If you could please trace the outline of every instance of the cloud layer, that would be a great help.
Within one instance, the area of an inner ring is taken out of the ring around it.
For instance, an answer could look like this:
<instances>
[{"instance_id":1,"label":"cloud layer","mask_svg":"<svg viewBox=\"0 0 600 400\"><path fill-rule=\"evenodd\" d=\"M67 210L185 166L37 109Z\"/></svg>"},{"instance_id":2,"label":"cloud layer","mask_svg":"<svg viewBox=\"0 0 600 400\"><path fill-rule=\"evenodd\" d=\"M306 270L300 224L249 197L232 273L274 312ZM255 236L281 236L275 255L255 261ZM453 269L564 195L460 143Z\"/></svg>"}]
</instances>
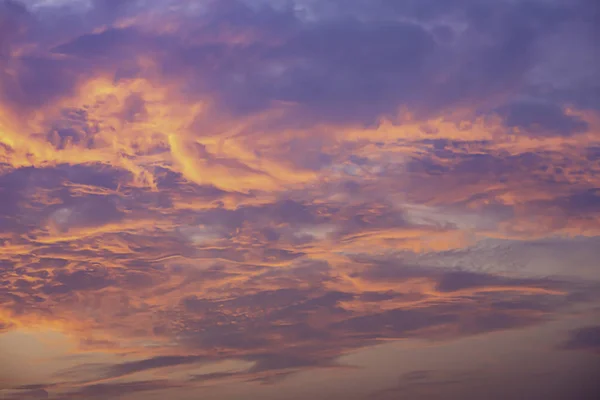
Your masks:
<instances>
[{"instance_id":1,"label":"cloud layer","mask_svg":"<svg viewBox=\"0 0 600 400\"><path fill-rule=\"evenodd\" d=\"M419 339L443 342L540 326L573 313L596 319L600 273L596 265L600 225L600 54L597 47L599 13L594 1L349 0L89 1L0 1L0 335L46 328L69 336L84 361L69 363L61 358L42 381L14 380L0 367L0 389L10 398L52 399L135 398L165 391L183 396L221 382L277 383L300 371L349 369L339 358L384 340ZM556 348L595 351L593 322L563 338ZM428 371L405 379L413 382L446 380ZM216 368L223 361L235 366Z\"/></svg>"}]
</instances>

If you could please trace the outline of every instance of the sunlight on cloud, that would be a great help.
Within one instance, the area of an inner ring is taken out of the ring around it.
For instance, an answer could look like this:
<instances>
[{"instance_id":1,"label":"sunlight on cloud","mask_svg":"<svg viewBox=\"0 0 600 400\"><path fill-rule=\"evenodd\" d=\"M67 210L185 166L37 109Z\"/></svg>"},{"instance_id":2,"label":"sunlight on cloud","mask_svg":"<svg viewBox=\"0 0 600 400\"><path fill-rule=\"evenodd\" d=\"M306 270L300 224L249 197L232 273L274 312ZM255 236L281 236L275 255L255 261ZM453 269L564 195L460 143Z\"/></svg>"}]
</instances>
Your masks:
<instances>
[{"instance_id":1,"label":"sunlight on cloud","mask_svg":"<svg viewBox=\"0 0 600 400\"><path fill-rule=\"evenodd\" d=\"M450 360L484 362L467 345L489 338L525 341L529 329L549 338L540 358L573 360L596 343L585 336L596 331L599 284L596 249L600 235L600 118L592 71L574 66L560 79L552 72L559 63L547 46L568 47L564 37L580 38L574 55L593 49L587 1L541 3L528 7L519 2L458 6L434 0L425 8L409 2L216 1L116 2L107 0L14 2L0 0L0 351L0 398L17 399L193 398L205 394L218 398L295 395L301 385L313 389L343 373L391 390L369 390L384 399L431 383L431 393L438 395L446 379L457 380L456 393L469 386L458 371L404 371L395 387L379 367L392 363L371 346L386 340L410 344L411 358L464 345ZM497 370L484 363L481 368L487 380ZM357 367L372 356L371 372ZM339 392L333 383L318 398ZM578 328L565 328L576 317Z\"/></svg>"}]
</instances>

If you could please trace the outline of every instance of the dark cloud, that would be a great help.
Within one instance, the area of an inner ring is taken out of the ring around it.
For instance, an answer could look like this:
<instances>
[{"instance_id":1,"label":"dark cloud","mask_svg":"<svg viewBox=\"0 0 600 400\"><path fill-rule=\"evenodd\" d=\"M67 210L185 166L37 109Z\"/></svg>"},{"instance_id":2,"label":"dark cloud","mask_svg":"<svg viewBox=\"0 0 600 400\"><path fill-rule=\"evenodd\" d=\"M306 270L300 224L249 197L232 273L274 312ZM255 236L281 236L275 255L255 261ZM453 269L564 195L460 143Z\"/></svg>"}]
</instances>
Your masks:
<instances>
[{"instance_id":1,"label":"dark cloud","mask_svg":"<svg viewBox=\"0 0 600 400\"><path fill-rule=\"evenodd\" d=\"M450 269L435 268L427 266L410 265L401 259L381 260L365 258L358 256L355 261L368 263L369 267L352 275L371 282L401 282L413 279L427 278L436 283L436 290L443 292L453 292L470 289L503 288L507 289L534 288L554 289L562 285L559 281L551 279L510 277L482 272L463 270L454 268Z\"/></svg>"},{"instance_id":2,"label":"dark cloud","mask_svg":"<svg viewBox=\"0 0 600 400\"><path fill-rule=\"evenodd\" d=\"M95 399L118 398L129 394L153 391L158 391L177 387L177 385L165 380L153 380L151 381L143 381L116 383L102 383L84 386L77 390L68 393L60 397L59 399Z\"/></svg>"},{"instance_id":3,"label":"dark cloud","mask_svg":"<svg viewBox=\"0 0 600 400\"><path fill-rule=\"evenodd\" d=\"M532 243L530 231L559 235L583 220L592 225L600 210L595 168L600 150L591 136L595 121L572 107L595 108L595 72L587 71L597 13L590 1L346 0L286 2L218 0L193 9L185 2L95 0L88 8L70 4L27 9L13 1L0 2L0 130L8 132L0 145L0 304L13 322L0 323L1 332L39 319L103 335L79 340L86 350L144 350L147 358L113 364L81 364L61 377L86 377L80 388L64 387L65 399L112 398L177 386L168 381L111 382L141 372L155 373L225 360L253 362L248 371L193 374L185 385L227 379L271 384L299 370L336 367L338 357L385 339L451 339L528 327L562 315L574 305L586 306L597 298L586 282L526 277L519 270L529 261L493 243L492 256L477 253L494 237L515 236L540 260L554 244ZM46 113L62 97L76 93L83 81L107 77L109 96L95 104L76 104ZM469 379L440 376L434 371L418 371L401 378L402 385L450 387ZM564 348L594 348L594 327L574 332ZM22 386L23 396L53 396L54 386ZM237 180L225 190L217 188L222 170L234 180L249 174L250 190ZM274 181L274 190L255 190L252 177ZM143 186L136 178L139 170L152 175L154 185ZM306 174L307 182L287 181L286 174ZM413 120L395 120L400 108L411 113ZM377 125L380 117L394 118L395 126ZM578 247L577 255L594 246L592 239ZM447 251L420 250L430 246L450 247ZM194 185L191 173L210 183ZM565 69L559 58L567 58L575 67ZM583 131L589 133L585 143L576 143ZM518 130L529 137L506 134Z\"/></svg>"},{"instance_id":4,"label":"dark cloud","mask_svg":"<svg viewBox=\"0 0 600 400\"><path fill-rule=\"evenodd\" d=\"M294 362L281 364L287 368L326 365L330 357L323 358L328 349L354 347L359 342L365 345L374 340L386 338L428 337L425 331L431 331L431 337L439 336L441 327L455 327L451 331L459 335L470 335L524 327L540 323L544 317L565 305L563 296L520 293L520 289L526 290L537 285L543 288L545 281L509 279L478 274L455 272L450 274L424 269L420 275L417 268L408 275L404 274L400 279L439 279L441 289L450 293L455 290L507 286L507 292L496 292L462 296L462 300L449 304L428 303L426 296L391 292L361 297L349 293L337 292L322 293L318 286L310 290L285 289L240 296L232 300L214 300L195 297L185 298L182 302L185 312L179 318L183 318L185 328L177 330L182 342L194 347L206 349L210 348L243 350L251 360L257 360L264 348L278 342ZM377 303L389 300L426 301L426 305L416 308L400 306L388 311L363 314L345 309L340 303L356 301ZM312 326L309 319L319 312L325 313L331 320L320 327ZM558 288L558 282L547 285Z\"/></svg>"},{"instance_id":5,"label":"dark cloud","mask_svg":"<svg viewBox=\"0 0 600 400\"><path fill-rule=\"evenodd\" d=\"M564 111L557 104L531 103L522 102L508 105L500 110L500 114L505 118L505 122L508 126L513 128L517 127L525 130L526 133L536 136L546 136L559 135L566 136L578 133L585 132L588 128L588 124L578 117L566 115Z\"/></svg>"},{"instance_id":6,"label":"dark cloud","mask_svg":"<svg viewBox=\"0 0 600 400\"><path fill-rule=\"evenodd\" d=\"M428 388L430 392L445 392L464 385L468 382L478 382L482 384L488 379L480 372L472 371L449 371L427 370L415 370L399 376L397 386L383 390L370 394L373 399L393 398L395 396L412 394L414 396Z\"/></svg>"},{"instance_id":7,"label":"dark cloud","mask_svg":"<svg viewBox=\"0 0 600 400\"><path fill-rule=\"evenodd\" d=\"M457 316L448 312L444 312L444 307L439 308L434 307L422 309L396 309L377 314L352 318L343 322L334 325L334 328L362 335L366 338L373 339L388 337L407 337L411 331L443 325L456 322Z\"/></svg>"},{"instance_id":8,"label":"dark cloud","mask_svg":"<svg viewBox=\"0 0 600 400\"><path fill-rule=\"evenodd\" d=\"M569 196L561 197L555 200L557 205L561 206L567 213L572 214L590 215L600 213L600 189L589 189L589 190L578 192L580 193L575 193Z\"/></svg>"},{"instance_id":9,"label":"dark cloud","mask_svg":"<svg viewBox=\"0 0 600 400\"><path fill-rule=\"evenodd\" d=\"M108 29L100 33L96 33L83 35L72 41L58 46L53 49L53 52L61 54L71 55L83 58L105 58L109 56L124 55L131 54L129 48L136 45L141 38L137 31L132 28L124 28L122 29Z\"/></svg>"},{"instance_id":10,"label":"dark cloud","mask_svg":"<svg viewBox=\"0 0 600 400\"><path fill-rule=\"evenodd\" d=\"M122 114L122 118L126 121L131 122L137 119L141 119L146 116L147 112L144 99L138 93L133 93L126 98L123 107Z\"/></svg>"},{"instance_id":11,"label":"dark cloud","mask_svg":"<svg viewBox=\"0 0 600 400\"><path fill-rule=\"evenodd\" d=\"M260 354L249 359L256 362L255 365L249 369L248 373L253 373L269 371L284 371L290 369L296 369L310 367L321 367L332 366L334 365L331 359L312 359L308 356L304 356L291 354Z\"/></svg>"},{"instance_id":12,"label":"dark cloud","mask_svg":"<svg viewBox=\"0 0 600 400\"><path fill-rule=\"evenodd\" d=\"M104 225L124 219L125 213L119 209L116 199L102 196L90 196L82 199L70 199L52 212L49 217L52 226L63 232L68 232L70 229L95 227Z\"/></svg>"},{"instance_id":13,"label":"dark cloud","mask_svg":"<svg viewBox=\"0 0 600 400\"><path fill-rule=\"evenodd\" d=\"M250 309L254 308L257 310L268 310L269 306L282 307L300 301L304 300L306 296L306 292L294 289L281 289L273 291L267 291L239 297L233 300L229 300L222 302L218 302L200 299L196 297L185 298L183 303L185 308L189 311L194 312L205 312L212 308L221 308L224 306L235 309L242 307Z\"/></svg>"},{"instance_id":14,"label":"dark cloud","mask_svg":"<svg viewBox=\"0 0 600 400\"><path fill-rule=\"evenodd\" d=\"M479 313L462 321L459 327L462 334L475 334L522 328L529 326L533 326L544 321L544 318L533 314L522 313L523 309L516 310L513 309L504 311L495 311Z\"/></svg>"},{"instance_id":15,"label":"dark cloud","mask_svg":"<svg viewBox=\"0 0 600 400\"><path fill-rule=\"evenodd\" d=\"M185 76L198 93L211 93L229 112L246 113L264 109L279 101L291 102L300 106L301 112L329 120L371 122L383 115L394 116L401 105L423 111L444 109L453 104L485 100L510 89L515 94L524 86L529 71L536 66L536 46L555 26L583 18L575 5L530 2L485 4L470 1L432 2L430 7L410 2L394 5L379 1L365 7L360 1L343 7L372 17L361 21L351 13L345 17L326 18L306 23L291 7L275 8L267 5L252 7L240 1L212 2L208 10L195 21L186 20L183 31L216 39L202 44L184 44L171 35L156 37L132 28L111 28L99 33L89 33L55 48L56 52L73 55L82 60L101 57L111 59L111 68L124 65L132 57L128 49L165 58L164 73ZM545 105L511 103L505 107L509 126L522 125L532 128L539 125L548 132L564 133L584 129L584 122L557 113L557 104ZM394 15L425 21L447 18L467 21L468 31L455 35L452 46L436 41L435 35L419 24L398 21L387 17ZM52 81L54 86L46 86L44 98L69 88L61 79L49 80L35 71L43 65L44 74L72 76L67 65L57 64L54 73L51 60L28 60L31 77L39 77L39 83L23 76L20 86L37 85L42 89ZM227 43L227 37L237 35L248 36L249 44ZM113 16L121 12L118 7L97 6ZM261 41L269 37L279 37L279 42ZM314 11L329 15L326 8ZM337 13L343 8L335 6Z\"/></svg>"},{"instance_id":16,"label":"dark cloud","mask_svg":"<svg viewBox=\"0 0 600 400\"><path fill-rule=\"evenodd\" d=\"M264 84L259 91L268 94L271 89L271 99L296 102L316 110L327 110L330 116L339 120L348 118L371 121L379 115L395 113L398 105L413 97L423 79L423 70L427 58L435 48L434 40L420 26L402 23L373 25L348 21L317 26L293 38L282 51L281 59L299 57L298 66L292 64L280 80L281 87ZM306 64L312 66L302 66L303 59Z\"/></svg>"},{"instance_id":17,"label":"dark cloud","mask_svg":"<svg viewBox=\"0 0 600 400\"><path fill-rule=\"evenodd\" d=\"M432 275L426 268L417 266L407 265L401 260L386 260L372 259L368 257L355 256L353 257L356 262L368 263L370 267L353 275L372 282L401 281L419 277L426 277Z\"/></svg>"},{"instance_id":18,"label":"dark cloud","mask_svg":"<svg viewBox=\"0 0 600 400\"><path fill-rule=\"evenodd\" d=\"M26 390L19 390L17 394L13 395L7 394L5 398L8 400L34 400L49 399L50 395L48 391L42 388L38 389Z\"/></svg>"},{"instance_id":19,"label":"dark cloud","mask_svg":"<svg viewBox=\"0 0 600 400\"><path fill-rule=\"evenodd\" d=\"M9 53L13 44L12 42L20 36L25 28L30 16L26 7L19 2L10 0L3 0L0 4L0 66L4 66L4 63L10 55Z\"/></svg>"},{"instance_id":20,"label":"dark cloud","mask_svg":"<svg viewBox=\"0 0 600 400\"><path fill-rule=\"evenodd\" d=\"M214 372L216 373L199 374L195 374L191 375L190 382L205 382L216 381L229 378L234 377L241 375L241 373L233 372Z\"/></svg>"},{"instance_id":21,"label":"dark cloud","mask_svg":"<svg viewBox=\"0 0 600 400\"><path fill-rule=\"evenodd\" d=\"M66 272L59 272L55 278L56 281L69 290L73 290L77 291L82 290L96 290L104 288L115 282L110 279L109 272L102 268L87 267L86 270L78 270L72 273Z\"/></svg>"},{"instance_id":22,"label":"dark cloud","mask_svg":"<svg viewBox=\"0 0 600 400\"><path fill-rule=\"evenodd\" d=\"M106 369L105 376L111 378L124 376L139 372L156 369L183 365L196 364L208 360L203 356L197 356L190 355L186 356L159 356L144 360L127 362L111 366Z\"/></svg>"},{"instance_id":23,"label":"dark cloud","mask_svg":"<svg viewBox=\"0 0 600 400\"><path fill-rule=\"evenodd\" d=\"M465 289L482 288L489 286L497 286L503 284L503 279L495 276L485 274L481 274L463 271L456 271L443 274L437 285L437 289L443 292L451 292Z\"/></svg>"},{"instance_id":24,"label":"dark cloud","mask_svg":"<svg viewBox=\"0 0 600 400\"><path fill-rule=\"evenodd\" d=\"M3 94L6 98L8 104L12 104L22 111L42 106L59 97L69 94L74 90L79 79L83 77L81 70L76 69L77 63L70 63L65 60L55 59L32 55L19 58L14 61L20 73L12 78L7 78L3 85Z\"/></svg>"},{"instance_id":25,"label":"dark cloud","mask_svg":"<svg viewBox=\"0 0 600 400\"><path fill-rule=\"evenodd\" d=\"M27 167L16 169L0 175L0 223L11 226L13 230L29 230L39 226L50 217L56 228L67 231L70 227L84 227L97 226L118 220L123 216L117 208L114 201L104 197L91 196L86 199L74 198L68 189L62 185L69 183L93 187L113 189L117 187L119 179L127 175L114 168L102 166L93 167L80 165L74 166L61 165L54 168L41 168ZM62 208L45 202L72 207L64 213L64 219L52 219L51 213ZM36 197L45 192L46 200L41 200Z\"/></svg>"},{"instance_id":26,"label":"dark cloud","mask_svg":"<svg viewBox=\"0 0 600 400\"><path fill-rule=\"evenodd\" d=\"M563 343L560 347L564 349L573 350L580 350L600 352L600 326L588 326L571 331L569 339Z\"/></svg>"}]
</instances>

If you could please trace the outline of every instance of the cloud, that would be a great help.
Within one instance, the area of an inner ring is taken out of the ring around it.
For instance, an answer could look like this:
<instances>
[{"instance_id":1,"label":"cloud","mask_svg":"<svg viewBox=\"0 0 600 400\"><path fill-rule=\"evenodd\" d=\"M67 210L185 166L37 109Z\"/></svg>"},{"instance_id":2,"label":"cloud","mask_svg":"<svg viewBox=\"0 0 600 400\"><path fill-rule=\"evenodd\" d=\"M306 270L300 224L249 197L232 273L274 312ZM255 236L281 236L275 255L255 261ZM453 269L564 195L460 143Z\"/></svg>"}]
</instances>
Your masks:
<instances>
[{"instance_id":1,"label":"cloud","mask_svg":"<svg viewBox=\"0 0 600 400\"><path fill-rule=\"evenodd\" d=\"M114 383L102 383L84 386L77 390L69 392L60 398L64 399L105 398L107 396L113 397L116 396L121 396L134 393L153 391L158 391L172 388L175 386L167 381L153 380L155 381L145 381Z\"/></svg>"},{"instance_id":2,"label":"cloud","mask_svg":"<svg viewBox=\"0 0 600 400\"><path fill-rule=\"evenodd\" d=\"M151 56L166 56L165 72L175 74L185 74L199 92L212 94L220 104L235 113L246 113L272 106L273 102L292 102L315 117L346 121L374 122L381 116L395 116L401 106L446 107L451 103L478 100L525 81L527 72L537 64L530 52L547 35L552 24L563 24L581 19L578 8L560 4L523 3L511 7L507 4L483 5L456 2L450 6L435 1L428 11L412 6L390 6L380 2L369 7L378 19L358 20L354 18L324 18L308 23L290 7L278 8L267 5L252 7L241 1L229 1L225 4L210 3L207 11L195 16L202 22L191 29L185 23L182 30L192 29L216 40L198 44L183 44L172 34L160 35L144 32L137 27L113 28L97 33L88 33L55 48L56 52L77 56L78 62L91 57L109 57L113 67L132 59L127 49L132 47ZM444 17L469 24L467 32L456 34L455 40L462 44L452 49L436 41L433 34L421 24L423 20L437 20ZM380 20L391 12L399 16L416 18L419 23ZM450 62L450 75L444 74L439 63L443 59ZM210 70L209 57L221 64L219 70ZM263 43L267 35L279 35L280 41ZM477 42L470 31L488 39L487 44ZM247 44L227 40L235 36L247 39ZM124 11L112 6L110 16ZM248 58L254 59L252 63L239 63ZM61 91L55 88L48 88L48 93ZM363 8L349 6L350 11Z\"/></svg>"},{"instance_id":3,"label":"cloud","mask_svg":"<svg viewBox=\"0 0 600 400\"><path fill-rule=\"evenodd\" d=\"M112 366L107 369L106 376L111 378L124 376L135 373L149 370L197 363L205 361L205 358L201 356L159 356L139 361L128 362Z\"/></svg>"},{"instance_id":4,"label":"cloud","mask_svg":"<svg viewBox=\"0 0 600 400\"><path fill-rule=\"evenodd\" d=\"M566 115L564 111L555 104L529 103L521 102L523 103L515 103L505 107L500 113L504 116L505 122L509 127L516 128L521 128L533 135L570 135L587 131L589 127L587 123L578 117Z\"/></svg>"},{"instance_id":5,"label":"cloud","mask_svg":"<svg viewBox=\"0 0 600 400\"><path fill-rule=\"evenodd\" d=\"M570 337L559 348L571 350L600 351L600 326L587 326L570 332Z\"/></svg>"},{"instance_id":6,"label":"cloud","mask_svg":"<svg viewBox=\"0 0 600 400\"><path fill-rule=\"evenodd\" d=\"M0 21L0 25L3 39L1 43L2 55L3 59L8 56L11 49L12 41L16 39L23 30L29 16L29 14L26 7L20 3L15 1L3 1L0 5L2 12L2 18Z\"/></svg>"},{"instance_id":7,"label":"cloud","mask_svg":"<svg viewBox=\"0 0 600 400\"><path fill-rule=\"evenodd\" d=\"M32 390L21 390L13 396L13 395L9 394L5 397L9 400L14 399L26 399L30 400L46 399L50 398L48 392L44 389L36 389Z\"/></svg>"},{"instance_id":8,"label":"cloud","mask_svg":"<svg viewBox=\"0 0 600 400\"><path fill-rule=\"evenodd\" d=\"M386 0L276 1L97 1L89 2L0 2L0 331L49 328L69 333L80 348L55 364L88 383L51 382L56 385L22 388L32 396L100 398L220 381L276 382L298 371L336 367L340 356L388 339L454 340L537 325L597 303L598 188L600 184L597 84L594 13L592 1L506 1L436 0L395 2ZM238 370L213 372L205 363L225 360L252 364ZM446 381L434 372L408 377L414 381ZM573 343L587 340L585 331L573 334Z\"/></svg>"},{"instance_id":9,"label":"cloud","mask_svg":"<svg viewBox=\"0 0 600 400\"><path fill-rule=\"evenodd\" d=\"M78 201L71 205L59 208L50 214L50 224L54 226L58 231L67 232L71 229L75 228L85 228L101 226L112 222L121 220L124 216L124 213L120 212L114 203L110 198L90 196L82 202Z\"/></svg>"}]
</instances>

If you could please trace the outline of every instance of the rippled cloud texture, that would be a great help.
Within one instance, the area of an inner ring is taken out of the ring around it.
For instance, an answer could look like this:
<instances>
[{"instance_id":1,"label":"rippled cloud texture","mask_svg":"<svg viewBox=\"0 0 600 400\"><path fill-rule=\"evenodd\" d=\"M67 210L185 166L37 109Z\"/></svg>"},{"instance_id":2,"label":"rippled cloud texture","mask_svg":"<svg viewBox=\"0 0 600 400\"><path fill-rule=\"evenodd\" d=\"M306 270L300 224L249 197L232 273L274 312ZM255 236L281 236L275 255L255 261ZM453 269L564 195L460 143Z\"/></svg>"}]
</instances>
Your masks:
<instances>
[{"instance_id":1,"label":"rippled cloud texture","mask_svg":"<svg viewBox=\"0 0 600 400\"><path fill-rule=\"evenodd\" d=\"M593 398L600 358L600 10L594 0L93 0L0 0L0 398L17 399L430 399Z\"/></svg>"}]
</instances>

